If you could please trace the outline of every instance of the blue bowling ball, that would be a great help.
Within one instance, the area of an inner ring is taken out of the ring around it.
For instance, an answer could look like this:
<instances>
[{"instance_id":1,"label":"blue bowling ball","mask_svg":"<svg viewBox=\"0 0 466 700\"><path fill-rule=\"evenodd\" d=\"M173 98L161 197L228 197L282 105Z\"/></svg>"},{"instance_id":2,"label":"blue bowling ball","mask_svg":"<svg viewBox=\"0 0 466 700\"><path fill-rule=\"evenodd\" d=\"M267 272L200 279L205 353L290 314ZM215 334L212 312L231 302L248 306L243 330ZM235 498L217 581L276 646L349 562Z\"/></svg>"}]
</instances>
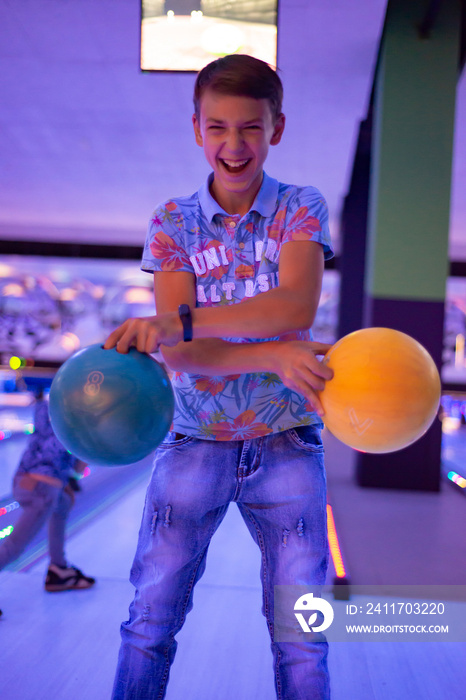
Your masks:
<instances>
[{"instance_id":1,"label":"blue bowling ball","mask_svg":"<svg viewBox=\"0 0 466 700\"><path fill-rule=\"evenodd\" d=\"M49 399L49 410L52 427L57 437L70 452L85 462L103 466L113 466L129 464L144 458L161 443L170 427L174 411L174 397L169 379L163 367L150 356L131 347L128 354L117 353L116 349L104 350L100 343L82 349L69 358L59 369L52 383Z\"/></svg>"}]
</instances>

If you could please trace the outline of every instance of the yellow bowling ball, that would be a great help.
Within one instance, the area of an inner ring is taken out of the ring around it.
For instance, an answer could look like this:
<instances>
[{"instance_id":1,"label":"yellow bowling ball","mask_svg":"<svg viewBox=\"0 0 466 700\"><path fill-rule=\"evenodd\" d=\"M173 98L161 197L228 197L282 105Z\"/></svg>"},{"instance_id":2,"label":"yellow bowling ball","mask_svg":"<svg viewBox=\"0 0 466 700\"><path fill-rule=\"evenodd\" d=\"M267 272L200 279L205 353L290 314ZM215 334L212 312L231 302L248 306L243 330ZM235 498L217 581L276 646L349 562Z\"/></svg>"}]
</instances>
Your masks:
<instances>
[{"instance_id":1,"label":"yellow bowling ball","mask_svg":"<svg viewBox=\"0 0 466 700\"><path fill-rule=\"evenodd\" d=\"M404 448L419 439L429 428L438 412L441 390L440 377L433 359L423 346L407 334L388 328L368 328L353 332L339 340L326 354L323 361L334 370L334 377L326 383L325 389L319 394L325 413L323 420L328 429L342 442L358 450L373 453L388 453Z\"/></svg>"}]
</instances>

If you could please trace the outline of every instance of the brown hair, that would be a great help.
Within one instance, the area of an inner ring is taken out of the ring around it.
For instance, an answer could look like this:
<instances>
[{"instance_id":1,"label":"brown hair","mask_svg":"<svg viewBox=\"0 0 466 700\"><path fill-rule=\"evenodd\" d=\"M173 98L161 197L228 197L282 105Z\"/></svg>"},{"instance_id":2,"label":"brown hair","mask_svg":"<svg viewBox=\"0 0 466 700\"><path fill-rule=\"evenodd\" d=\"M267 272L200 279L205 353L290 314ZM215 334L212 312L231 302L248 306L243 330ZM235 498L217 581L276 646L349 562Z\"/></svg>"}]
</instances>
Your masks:
<instances>
[{"instance_id":1,"label":"brown hair","mask_svg":"<svg viewBox=\"0 0 466 700\"><path fill-rule=\"evenodd\" d=\"M208 89L227 95L251 97L257 99L268 99L274 123L281 113L283 96L283 85L277 73L265 62L248 55L238 54L233 54L218 59L208 64L198 73L195 84L193 97L195 114L199 119L200 109L200 101L204 92Z\"/></svg>"}]
</instances>

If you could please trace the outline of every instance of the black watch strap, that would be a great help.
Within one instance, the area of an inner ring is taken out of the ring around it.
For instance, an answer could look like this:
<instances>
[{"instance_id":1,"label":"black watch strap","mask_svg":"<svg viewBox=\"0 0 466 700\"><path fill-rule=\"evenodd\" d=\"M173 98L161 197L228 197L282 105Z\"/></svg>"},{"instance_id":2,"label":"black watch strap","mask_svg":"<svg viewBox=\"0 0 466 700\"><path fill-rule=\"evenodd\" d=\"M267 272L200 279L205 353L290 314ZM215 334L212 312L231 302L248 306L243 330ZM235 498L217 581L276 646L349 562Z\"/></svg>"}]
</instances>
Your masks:
<instances>
[{"instance_id":1,"label":"black watch strap","mask_svg":"<svg viewBox=\"0 0 466 700\"><path fill-rule=\"evenodd\" d=\"M192 341L193 337L193 331L191 310L188 304L180 304L178 310L180 319L182 323L183 327L183 341L186 342Z\"/></svg>"}]
</instances>

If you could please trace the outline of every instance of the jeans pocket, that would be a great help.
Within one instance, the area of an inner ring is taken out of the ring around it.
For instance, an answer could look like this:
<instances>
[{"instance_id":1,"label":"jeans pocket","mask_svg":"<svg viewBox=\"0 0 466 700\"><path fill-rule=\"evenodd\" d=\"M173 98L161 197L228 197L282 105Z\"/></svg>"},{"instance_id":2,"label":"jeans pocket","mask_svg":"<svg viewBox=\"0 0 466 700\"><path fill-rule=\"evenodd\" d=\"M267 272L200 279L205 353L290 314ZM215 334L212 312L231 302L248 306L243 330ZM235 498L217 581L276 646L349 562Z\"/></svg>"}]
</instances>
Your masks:
<instances>
[{"instance_id":1,"label":"jeans pocket","mask_svg":"<svg viewBox=\"0 0 466 700\"><path fill-rule=\"evenodd\" d=\"M321 435L323 424L321 423L300 426L290 429L287 432L290 438L294 444L305 451L322 454L324 452L324 448Z\"/></svg>"},{"instance_id":2,"label":"jeans pocket","mask_svg":"<svg viewBox=\"0 0 466 700\"><path fill-rule=\"evenodd\" d=\"M158 449L161 450L165 450L184 445L192 442L195 438L191 436L184 435L173 431L169 431L160 445Z\"/></svg>"}]
</instances>

